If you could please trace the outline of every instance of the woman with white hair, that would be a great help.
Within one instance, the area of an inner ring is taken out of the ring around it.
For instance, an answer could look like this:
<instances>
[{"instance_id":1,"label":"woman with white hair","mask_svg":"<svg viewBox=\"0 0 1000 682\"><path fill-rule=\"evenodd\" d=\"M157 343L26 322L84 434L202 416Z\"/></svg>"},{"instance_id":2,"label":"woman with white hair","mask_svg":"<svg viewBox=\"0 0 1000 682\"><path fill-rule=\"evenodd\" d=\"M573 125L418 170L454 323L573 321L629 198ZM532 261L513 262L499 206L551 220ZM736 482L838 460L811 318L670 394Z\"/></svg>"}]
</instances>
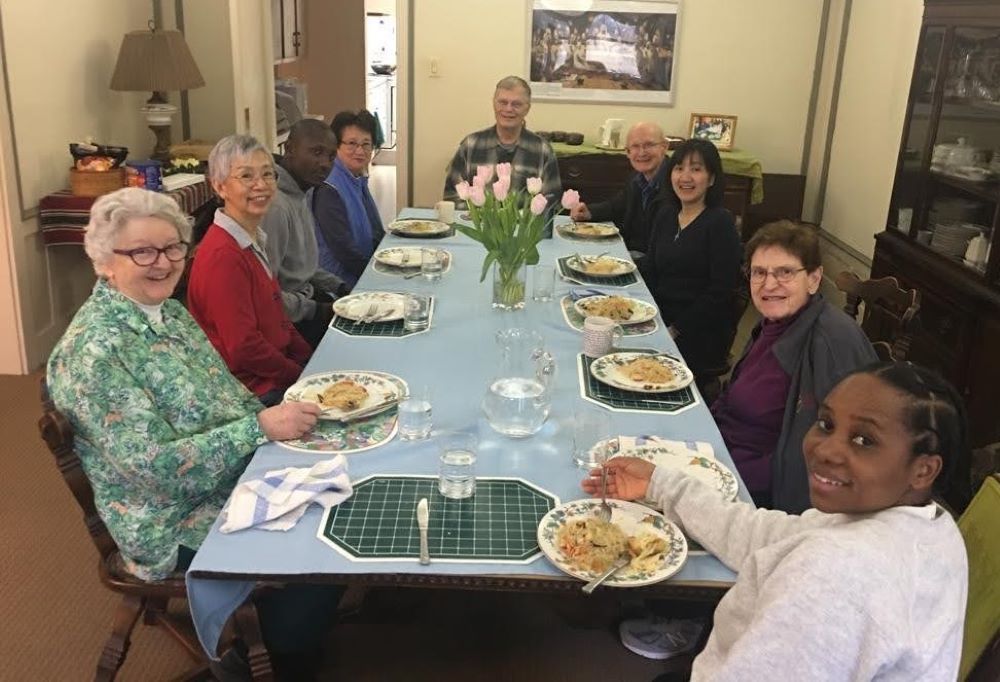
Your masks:
<instances>
[{"instance_id":1,"label":"woman with white hair","mask_svg":"<svg viewBox=\"0 0 1000 682\"><path fill-rule=\"evenodd\" d=\"M266 234L259 228L277 190L277 175L272 157L255 138L245 135L232 135L221 139L211 151L208 162L212 187L223 203L199 246L191 269L187 294L188 308L234 375L268 406L281 402L284 391L297 380L313 351L285 313L275 271L265 252Z\"/></svg>"},{"instance_id":2,"label":"woman with white hair","mask_svg":"<svg viewBox=\"0 0 1000 682\"><path fill-rule=\"evenodd\" d=\"M49 359L47 379L52 399L73 425L76 448L95 494L95 503L130 572L145 580L160 580L177 568L179 555L199 547L256 447L266 441L299 437L316 423L318 407L304 403L289 403L267 409L233 377L186 310L170 296L181 275L188 250L189 224L175 202L164 195L129 187L101 197L93 205L84 244L98 277L92 293L77 313Z\"/></svg>"}]
</instances>

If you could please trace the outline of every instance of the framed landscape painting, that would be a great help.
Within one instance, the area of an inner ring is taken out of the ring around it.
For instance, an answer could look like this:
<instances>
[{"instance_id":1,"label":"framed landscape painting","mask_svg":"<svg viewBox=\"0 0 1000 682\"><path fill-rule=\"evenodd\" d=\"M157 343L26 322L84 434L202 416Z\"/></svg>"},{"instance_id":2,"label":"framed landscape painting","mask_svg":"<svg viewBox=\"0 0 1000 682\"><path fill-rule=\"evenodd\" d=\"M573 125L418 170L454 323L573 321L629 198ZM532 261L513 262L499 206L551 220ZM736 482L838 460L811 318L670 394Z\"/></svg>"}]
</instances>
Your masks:
<instances>
[{"instance_id":1,"label":"framed landscape painting","mask_svg":"<svg viewBox=\"0 0 1000 682\"><path fill-rule=\"evenodd\" d=\"M673 105L674 89L679 0L595 0L591 2L576 0L529 0L528 69L534 99L554 101L578 101Z\"/></svg>"},{"instance_id":2,"label":"framed landscape painting","mask_svg":"<svg viewBox=\"0 0 1000 682\"><path fill-rule=\"evenodd\" d=\"M737 116L713 114L692 113L689 131L689 138L705 139L713 142L720 151L729 151L733 149Z\"/></svg>"}]
</instances>

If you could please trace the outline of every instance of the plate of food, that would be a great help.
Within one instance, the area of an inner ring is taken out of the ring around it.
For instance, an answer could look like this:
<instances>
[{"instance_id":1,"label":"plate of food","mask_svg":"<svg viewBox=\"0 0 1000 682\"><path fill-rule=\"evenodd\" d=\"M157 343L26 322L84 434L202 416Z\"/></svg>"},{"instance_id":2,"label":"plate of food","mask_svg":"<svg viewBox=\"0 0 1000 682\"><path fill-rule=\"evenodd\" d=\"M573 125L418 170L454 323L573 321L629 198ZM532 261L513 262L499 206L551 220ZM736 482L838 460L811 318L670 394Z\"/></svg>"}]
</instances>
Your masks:
<instances>
[{"instance_id":1,"label":"plate of food","mask_svg":"<svg viewBox=\"0 0 1000 682\"><path fill-rule=\"evenodd\" d=\"M647 393L658 393L679 390L691 384L694 378L693 373L683 362L669 355L634 352L616 352L597 358L590 366L590 373L598 381L623 390Z\"/></svg>"},{"instance_id":2,"label":"plate of food","mask_svg":"<svg viewBox=\"0 0 1000 682\"><path fill-rule=\"evenodd\" d=\"M376 262L386 265L399 268L420 268L422 259L423 249L418 247L395 247L379 250L373 255Z\"/></svg>"},{"instance_id":3,"label":"plate of food","mask_svg":"<svg viewBox=\"0 0 1000 682\"><path fill-rule=\"evenodd\" d=\"M405 299L403 293L370 291L353 294L337 299L333 304L333 310L339 316L354 321L389 322L401 319L404 315Z\"/></svg>"},{"instance_id":4,"label":"plate of food","mask_svg":"<svg viewBox=\"0 0 1000 682\"><path fill-rule=\"evenodd\" d=\"M604 584L615 587L633 587L651 584L667 579L681 569L688 555L687 542L679 528L660 514L640 504L618 500L608 500L613 509L610 521L604 521L597 516L601 500L583 499L562 504L549 511L541 520L537 534L539 546L548 559L559 569L572 576L588 581L607 570L620 556L629 556L628 564L606 580Z\"/></svg>"},{"instance_id":5,"label":"plate of food","mask_svg":"<svg viewBox=\"0 0 1000 682\"><path fill-rule=\"evenodd\" d=\"M424 219L401 219L393 221L389 224L388 229L392 232L410 236L426 236L439 235L449 231L452 228L447 224L438 220Z\"/></svg>"},{"instance_id":6,"label":"plate of food","mask_svg":"<svg viewBox=\"0 0 1000 682\"><path fill-rule=\"evenodd\" d=\"M610 224L581 222L563 225L558 228L565 233L575 237L587 239L602 239L612 237L619 234L619 229L614 225Z\"/></svg>"},{"instance_id":7,"label":"plate of food","mask_svg":"<svg viewBox=\"0 0 1000 682\"><path fill-rule=\"evenodd\" d=\"M713 457L707 457L703 453L679 450L667 444L647 443L619 449L617 439L609 439L595 444L593 450L610 453L609 458L620 457L636 457L653 463L658 467L679 470L688 475L701 481L718 492L723 499L731 502L737 499L739 484L733 472ZM658 509L658 503L649 499L640 501L645 505Z\"/></svg>"},{"instance_id":8,"label":"plate of food","mask_svg":"<svg viewBox=\"0 0 1000 682\"><path fill-rule=\"evenodd\" d=\"M333 371L304 377L287 389L284 397L285 401L314 402L322 408L321 419L339 420L348 414L384 405L386 410L394 406L401 394L399 385L382 373L359 371ZM384 410L372 411L369 416L373 416Z\"/></svg>"},{"instance_id":9,"label":"plate of food","mask_svg":"<svg viewBox=\"0 0 1000 682\"><path fill-rule=\"evenodd\" d=\"M634 272L636 267L632 260L604 255L596 257L573 255L566 262L567 266L573 271L594 277L616 277Z\"/></svg>"},{"instance_id":10,"label":"plate of food","mask_svg":"<svg viewBox=\"0 0 1000 682\"><path fill-rule=\"evenodd\" d=\"M640 324L656 318L658 311L654 304L632 298L615 295L596 295L577 300L574 304L576 311L585 318L593 316L606 317L624 325Z\"/></svg>"}]
</instances>

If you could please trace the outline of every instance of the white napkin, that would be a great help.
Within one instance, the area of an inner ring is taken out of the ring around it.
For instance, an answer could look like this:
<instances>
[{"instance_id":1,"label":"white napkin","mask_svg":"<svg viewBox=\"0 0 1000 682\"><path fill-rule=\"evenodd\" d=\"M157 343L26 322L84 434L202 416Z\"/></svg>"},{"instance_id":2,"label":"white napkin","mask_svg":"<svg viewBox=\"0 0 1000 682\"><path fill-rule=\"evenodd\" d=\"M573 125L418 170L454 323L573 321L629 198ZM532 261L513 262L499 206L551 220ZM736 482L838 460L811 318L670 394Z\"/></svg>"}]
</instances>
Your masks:
<instances>
[{"instance_id":1,"label":"white napkin","mask_svg":"<svg viewBox=\"0 0 1000 682\"><path fill-rule=\"evenodd\" d=\"M619 452L644 445L655 445L667 448L678 454L697 455L715 460L714 449L710 443L698 441L681 441L664 439L657 436L643 435L639 436L619 436Z\"/></svg>"},{"instance_id":2,"label":"white napkin","mask_svg":"<svg viewBox=\"0 0 1000 682\"><path fill-rule=\"evenodd\" d=\"M327 509L346 500L352 493L345 456L339 455L329 460L321 461L309 468L288 468L266 472L263 478L245 481L236 487L222 512L223 522L219 531L226 533L253 527L269 530L287 530L293 527L305 512L310 503L315 502Z\"/></svg>"}]
</instances>

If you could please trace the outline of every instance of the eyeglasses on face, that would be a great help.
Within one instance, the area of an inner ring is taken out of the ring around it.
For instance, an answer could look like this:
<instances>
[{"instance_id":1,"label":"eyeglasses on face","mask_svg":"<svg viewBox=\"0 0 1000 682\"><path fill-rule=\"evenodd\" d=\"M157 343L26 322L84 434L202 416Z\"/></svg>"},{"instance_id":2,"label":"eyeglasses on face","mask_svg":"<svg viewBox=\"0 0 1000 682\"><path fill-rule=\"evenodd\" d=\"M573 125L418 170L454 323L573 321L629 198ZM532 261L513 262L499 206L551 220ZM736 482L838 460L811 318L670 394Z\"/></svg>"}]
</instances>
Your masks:
<instances>
[{"instance_id":1,"label":"eyeglasses on face","mask_svg":"<svg viewBox=\"0 0 1000 682\"><path fill-rule=\"evenodd\" d=\"M185 259L189 250L189 244L184 241L179 241L162 248L152 247L151 246L125 250L117 249L113 249L113 253L120 255L129 257L136 265L145 267L155 264L159 258L160 254L164 255L169 262L179 262Z\"/></svg>"},{"instance_id":2,"label":"eyeglasses on face","mask_svg":"<svg viewBox=\"0 0 1000 682\"><path fill-rule=\"evenodd\" d=\"M795 268L784 266L781 266L770 269L761 267L751 267L746 271L751 282L756 283L762 283L767 279L768 275L773 275L776 281L783 284L792 281L798 273L806 270L806 267Z\"/></svg>"},{"instance_id":3,"label":"eyeglasses on face","mask_svg":"<svg viewBox=\"0 0 1000 682\"><path fill-rule=\"evenodd\" d=\"M646 142L644 143L640 143L629 145L626 148L627 152L631 154L644 153L648 152L657 147L662 145L662 142Z\"/></svg>"},{"instance_id":4,"label":"eyeglasses on face","mask_svg":"<svg viewBox=\"0 0 1000 682\"><path fill-rule=\"evenodd\" d=\"M360 143L352 140L342 142L341 145L347 148L349 151L354 152L360 149L361 150L366 153L370 153L373 148L373 144L369 142Z\"/></svg>"},{"instance_id":5,"label":"eyeglasses on face","mask_svg":"<svg viewBox=\"0 0 1000 682\"><path fill-rule=\"evenodd\" d=\"M231 176L232 178L237 180L246 187L251 187L259 180L269 184L277 183L277 174L275 170L271 169L266 169L257 174L250 170L243 170Z\"/></svg>"}]
</instances>

